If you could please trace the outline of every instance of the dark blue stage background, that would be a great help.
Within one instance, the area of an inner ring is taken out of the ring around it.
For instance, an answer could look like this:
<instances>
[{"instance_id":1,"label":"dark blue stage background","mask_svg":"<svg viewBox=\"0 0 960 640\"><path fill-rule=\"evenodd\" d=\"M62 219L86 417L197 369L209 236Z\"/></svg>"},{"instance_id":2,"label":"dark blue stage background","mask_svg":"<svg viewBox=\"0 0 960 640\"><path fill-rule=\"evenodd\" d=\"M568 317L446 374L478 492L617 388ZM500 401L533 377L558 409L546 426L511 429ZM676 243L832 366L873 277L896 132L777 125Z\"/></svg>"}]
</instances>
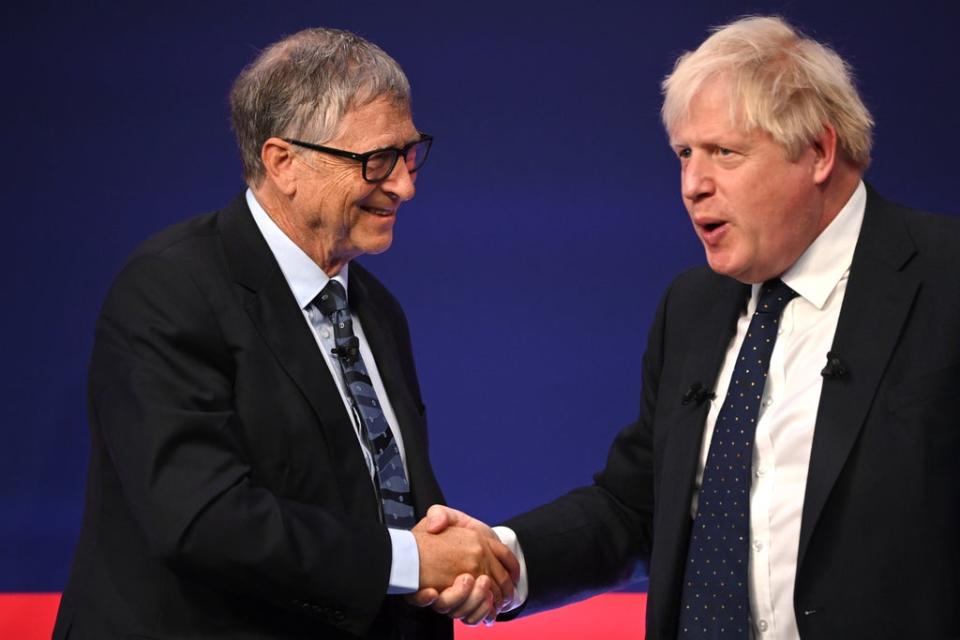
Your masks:
<instances>
[{"instance_id":1,"label":"dark blue stage background","mask_svg":"<svg viewBox=\"0 0 960 640\"><path fill-rule=\"evenodd\" d=\"M703 259L678 197L678 170L658 121L659 82L679 52L697 45L710 26L749 12L779 12L835 47L854 64L868 105L878 121L874 164L867 176L890 199L956 214L960 140L956 75L959 5L945 2L880 3L806 2L495 2L350 2L6 3L1 12L3 158L2 213L7 243L0 255L5 280L0 328L4 343L0 411L0 591L60 591L65 581L80 521L87 454L85 379L95 317L110 280L132 248L150 233L187 216L220 207L243 187L225 104L231 80L262 45L311 24L349 28L378 43L401 63L413 83L416 124L436 137L433 154L418 183L418 197L402 209L392 250L364 260L395 292L408 312L430 419L432 457L449 502L493 522L590 480L614 435L637 411L641 351L658 295L674 273Z\"/></svg>"}]
</instances>

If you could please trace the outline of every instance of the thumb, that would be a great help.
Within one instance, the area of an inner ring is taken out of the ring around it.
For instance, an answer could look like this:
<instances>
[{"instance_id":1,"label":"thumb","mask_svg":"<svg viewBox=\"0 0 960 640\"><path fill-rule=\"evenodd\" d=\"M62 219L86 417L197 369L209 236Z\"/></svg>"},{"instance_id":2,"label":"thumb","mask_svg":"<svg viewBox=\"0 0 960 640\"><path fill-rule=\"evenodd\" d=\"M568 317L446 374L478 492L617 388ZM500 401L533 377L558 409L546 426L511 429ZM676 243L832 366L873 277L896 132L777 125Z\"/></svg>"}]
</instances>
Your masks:
<instances>
[{"instance_id":1,"label":"thumb","mask_svg":"<svg viewBox=\"0 0 960 640\"><path fill-rule=\"evenodd\" d=\"M463 513L442 505L433 505L428 509L426 517L426 523L427 531L432 534L437 534L449 527L459 525L465 517Z\"/></svg>"},{"instance_id":2,"label":"thumb","mask_svg":"<svg viewBox=\"0 0 960 640\"><path fill-rule=\"evenodd\" d=\"M431 605L436 601L439 596L439 594L437 590L433 588L426 588L414 593L408 594L405 598L409 604L418 607L426 607Z\"/></svg>"}]
</instances>

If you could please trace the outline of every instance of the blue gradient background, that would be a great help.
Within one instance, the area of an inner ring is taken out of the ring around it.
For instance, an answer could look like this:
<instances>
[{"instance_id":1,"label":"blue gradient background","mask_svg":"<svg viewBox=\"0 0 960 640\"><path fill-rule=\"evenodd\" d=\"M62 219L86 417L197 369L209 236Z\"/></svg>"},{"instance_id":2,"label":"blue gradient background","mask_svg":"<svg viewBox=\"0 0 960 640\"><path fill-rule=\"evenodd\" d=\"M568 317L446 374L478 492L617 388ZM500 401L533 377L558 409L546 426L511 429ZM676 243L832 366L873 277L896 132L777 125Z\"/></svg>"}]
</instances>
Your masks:
<instances>
[{"instance_id":1,"label":"blue gradient background","mask_svg":"<svg viewBox=\"0 0 960 640\"><path fill-rule=\"evenodd\" d=\"M2 223L6 241L0 255L4 302L0 322L4 360L0 401L0 591L60 591L65 581L80 522L87 453L85 379L95 317L110 280L132 248L148 234L178 220L223 205L242 188L225 98L233 78L262 45L309 25L349 28L381 45L401 63L413 83L416 123L437 138L416 199L401 210L394 247L384 255L362 259L396 292L408 314L430 419L433 462L450 503L494 522L588 481L603 462L612 436L637 413L641 348L658 296L673 274L704 259L679 202L677 168L658 121L659 83L679 52L697 46L709 27L746 13L778 12L837 48L856 68L862 91L877 120L875 160L867 176L887 197L923 208L956 213L959 136L956 81L958 4L944 2L878 3L802 2L491 2L375 2L7 3L0 11L3 145Z\"/></svg>"}]
</instances>

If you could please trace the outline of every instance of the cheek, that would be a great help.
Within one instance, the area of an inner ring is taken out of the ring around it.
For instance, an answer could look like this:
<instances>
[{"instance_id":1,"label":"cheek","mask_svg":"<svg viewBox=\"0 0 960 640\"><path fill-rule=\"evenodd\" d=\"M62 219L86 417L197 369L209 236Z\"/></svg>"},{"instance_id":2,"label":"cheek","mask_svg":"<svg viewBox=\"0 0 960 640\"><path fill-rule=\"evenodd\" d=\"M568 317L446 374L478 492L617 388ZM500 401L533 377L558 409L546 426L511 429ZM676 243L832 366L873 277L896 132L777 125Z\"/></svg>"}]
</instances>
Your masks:
<instances>
[{"instance_id":1,"label":"cheek","mask_svg":"<svg viewBox=\"0 0 960 640\"><path fill-rule=\"evenodd\" d=\"M372 197L377 189L377 186L366 182L362 180L357 181L353 181L342 186L343 197L346 205L353 207L362 205L369 201L374 199Z\"/></svg>"},{"instance_id":2,"label":"cheek","mask_svg":"<svg viewBox=\"0 0 960 640\"><path fill-rule=\"evenodd\" d=\"M348 226L352 226L362 213L359 209L369 197L373 190L364 182L358 185L354 180L345 184L331 185L326 201L331 214Z\"/></svg>"}]
</instances>

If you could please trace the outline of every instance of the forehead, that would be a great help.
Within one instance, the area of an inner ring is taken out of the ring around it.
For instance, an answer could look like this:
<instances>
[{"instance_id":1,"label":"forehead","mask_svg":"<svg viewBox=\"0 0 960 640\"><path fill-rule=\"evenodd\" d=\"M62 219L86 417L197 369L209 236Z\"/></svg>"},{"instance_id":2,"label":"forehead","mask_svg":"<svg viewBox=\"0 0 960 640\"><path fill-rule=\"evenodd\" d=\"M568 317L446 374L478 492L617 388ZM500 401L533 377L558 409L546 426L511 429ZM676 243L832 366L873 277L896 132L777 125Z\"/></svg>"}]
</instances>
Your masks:
<instances>
[{"instance_id":1,"label":"forehead","mask_svg":"<svg viewBox=\"0 0 960 640\"><path fill-rule=\"evenodd\" d=\"M690 100L685 111L673 126L670 132L671 143L691 143L697 140L711 140L724 136L735 136L746 137L750 133L741 125L739 108L733 101L732 92L729 83L719 79L712 79L702 85Z\"/></svg>"},{"instance_id":2,"label":"forehead","mask_svg":"<svg viewBox=\"0 0 960 640\"><path fill-rule=\"evenodd\" d=\"M342 117L339 134L329 142L329 146L343 145L345 148L366 151L374 148L401 145L414 139L417 135L409 105L386 97L380 97L366 104L352 108Z\"/></svg>"}]
</instances>

